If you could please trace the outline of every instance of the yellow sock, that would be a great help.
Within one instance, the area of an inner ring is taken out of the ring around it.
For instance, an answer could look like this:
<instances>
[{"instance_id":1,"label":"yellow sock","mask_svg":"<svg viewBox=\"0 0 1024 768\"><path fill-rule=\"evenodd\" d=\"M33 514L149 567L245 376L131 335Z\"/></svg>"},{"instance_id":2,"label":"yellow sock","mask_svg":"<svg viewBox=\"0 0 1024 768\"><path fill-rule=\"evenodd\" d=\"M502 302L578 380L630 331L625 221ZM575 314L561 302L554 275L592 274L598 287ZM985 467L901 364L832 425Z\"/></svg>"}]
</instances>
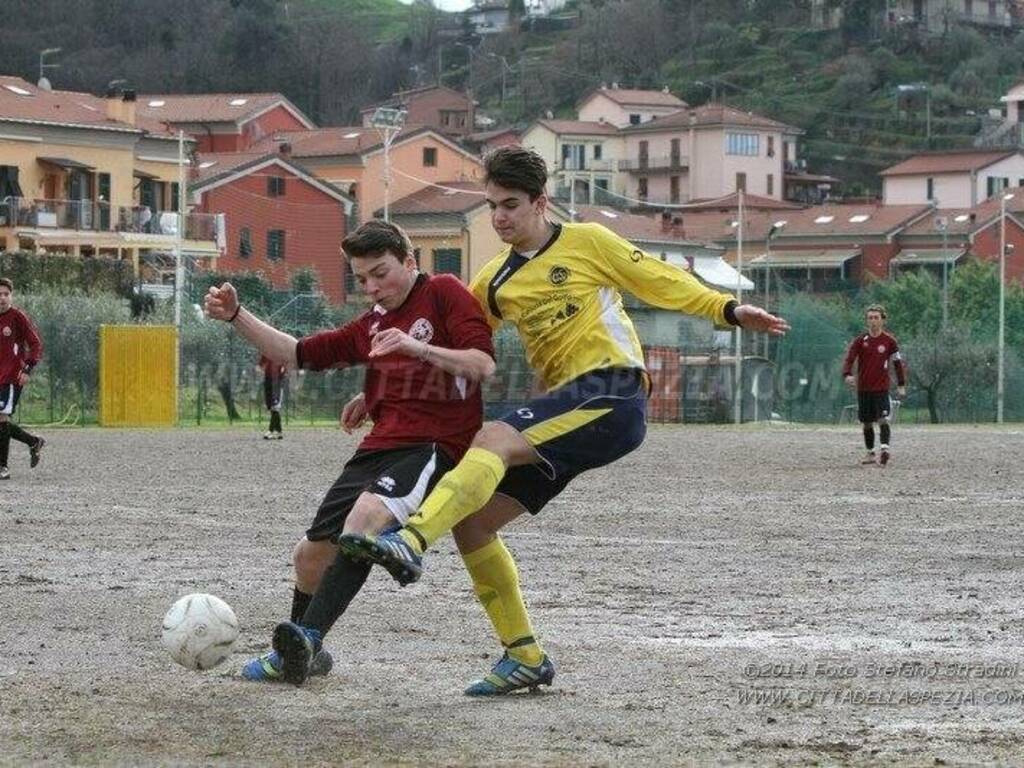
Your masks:
<instances>
[{"instance_id":1,"label":"yellow sock","mask_svg":"<svg viewBox=\"0 0 1024 768\"><path fill-rule=\"evenodd\" d=\"M421 554L434 542L471 514L482 508L490 499L505 473L504 463L499 456L487 450L475 447L469 449L457 466L443 477L415 514L411 516L400 534L411 547Z\"/></svg>"},{"instance_id":2,"label":"yellow sock","mask_svg":"<svg viewBox=\"0 0 1024 768\"><path fill-rule=\"evenodd\" d=\"M474 591L489 617L502 643L508 650L508 655L522 663L532 666L540 665L544 655L535 638L526 607L521 594L517 567L510 553L498 537L483 547L463 556L464 563L472 580Z\"/></svg>"}]
</instances>

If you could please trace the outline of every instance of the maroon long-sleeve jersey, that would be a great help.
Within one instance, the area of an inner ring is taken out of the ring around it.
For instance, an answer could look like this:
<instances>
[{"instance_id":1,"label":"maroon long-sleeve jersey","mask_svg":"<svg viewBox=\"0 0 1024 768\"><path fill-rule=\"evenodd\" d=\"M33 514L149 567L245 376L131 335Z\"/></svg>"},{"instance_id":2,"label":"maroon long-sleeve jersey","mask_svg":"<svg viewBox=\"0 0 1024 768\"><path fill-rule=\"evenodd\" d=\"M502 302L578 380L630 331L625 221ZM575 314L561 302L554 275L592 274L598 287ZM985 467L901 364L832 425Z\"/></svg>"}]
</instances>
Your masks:
<instances>
[{"instance_id":1,"label":"maroon long-sleeve jersey","mask_svg":"<svg viewBox=\"0 0 1024 768\"><path fill-rule=\"evenodd\" d=\"M38 333L28 316L15 306L0 314L0 385L16 384L19 373L30 371L42 359L43 345Z\"/></svg>"},{"instance_id":2,"label":"maroon long-sleeve jersey","mask_svg":"<svg viewBox=\"0 0 1024 768\"><path fill-rule=\"evenodd\" d=\"M859 334L850 344L844 362L842 376L852 375L854 363L857 363L857 392L888 392L891 386L890 371L890 363L899 386L905 386L905 365L901 357L896 338L884 330L877 336L872 336L868 333Z\"/></svg>"},{"instance_id":3,"label":"maroon long-sleeve jersey","mask_svg":"<svg viewBox=\"0 0 1024 768\"><path fill-rule=\"evenodd\" d=\"M375 334L389 328L398 328L418 340L449 349L478 349L494 357L491 330L477 301L455 277L446 275L428 277L421 274L402 306L390 312L376 306L355 320L338 329L309 336L298 341L297 356L299 367L316 370L362 363L367 367L364 389L368 411L375 425L359 447L365 449L380 449L420 443L439 443L454 460L459 460L482 425L483 408L480 387L423 361L398 354L369 359L372 339Z\"/></svg>"}]
</instances>

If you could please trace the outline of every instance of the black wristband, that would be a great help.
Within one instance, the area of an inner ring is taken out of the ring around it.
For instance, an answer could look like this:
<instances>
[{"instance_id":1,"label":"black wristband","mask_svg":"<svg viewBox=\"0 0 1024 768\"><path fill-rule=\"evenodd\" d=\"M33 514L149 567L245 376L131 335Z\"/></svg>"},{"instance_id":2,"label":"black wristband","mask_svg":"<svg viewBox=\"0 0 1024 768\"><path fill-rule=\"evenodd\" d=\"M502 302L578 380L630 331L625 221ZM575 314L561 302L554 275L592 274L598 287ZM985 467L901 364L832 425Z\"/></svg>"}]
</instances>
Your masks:
<instances>
[{"instance_id":1,"label":"black wristband","mask_svg":"<svg viewBox=\"0 0 1024 768\"><path fill-rule=\"evenodd\" d=\"M731 325L737 327L741 325L736 316L735 311L739 304L736 300L731 300L726 305L723 312L726 322Z\"/></svg>"},{"instance_id":2,"label":"black wristband","mask_svg":"<svg viewBox=\"0 0 1024 768\"><path fill-rule=\"evenodd\" d=\"M227 321L229 324L234 322L240 312L242 307L240 303L239 303L236 309L235 313L233 313L232 317Z\"/></svg>"}]
</instances>

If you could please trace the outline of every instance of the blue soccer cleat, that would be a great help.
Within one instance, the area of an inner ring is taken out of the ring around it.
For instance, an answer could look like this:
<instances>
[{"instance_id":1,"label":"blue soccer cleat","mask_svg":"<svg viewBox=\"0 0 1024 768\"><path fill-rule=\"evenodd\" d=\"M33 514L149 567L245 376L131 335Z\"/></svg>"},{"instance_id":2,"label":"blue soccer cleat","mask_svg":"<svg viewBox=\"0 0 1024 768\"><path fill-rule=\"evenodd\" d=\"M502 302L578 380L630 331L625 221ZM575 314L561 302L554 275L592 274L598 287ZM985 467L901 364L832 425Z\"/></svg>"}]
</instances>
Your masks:
<instances>
[{"instance_id":1,"label":"blue soccer cleat","mask_svg":"<svg viewBox=\"0 0 1024 768\"><path fill-rule=\"evenodd\" d=\"M248 661L241 670L241 676L248 680L256 682L283 682L282 667L282 660L277 651L272 650L262 655ZM333 658L328 651L321 649L314 657L309 668L309 676L327 676L333 667Z\"/></svg>"},{"instance_id":2,"label":"blue soccer cleat","mask_svg":"<svg viewBox=\"0 0 1024 768\"><path fill-rule=\"evenodd\" d=\"M319 631L299 625L290 621L278 623L274 630L272 642L273 648L280 660L280 671L283 681L299 686L311 675L313 659L321 652L321 636Z\"/></svg>"},{"instance_id":3,"label":"blue soccer cleat","mask_svg":"<svg viewBox=\"0 0 1024 768\"><path fill-rule=\"evenodd\" d=\"M513 659L506 653L495 665L489 674L471 684L464 692L466 696L493 696L509 694L522 689L527 689L534 693L540 685L551 686L555 673L554 664L546 654L539 666L530 666Z\"/></svg>"},{"instance_id":4,"label":"blue soccer cleat","mask_svg":"<svg viewBox=\"0 0 1024 768\"><path fill-rule=\"evenodd\" d=\"M345 534L338 538L339 550L352 559L372 562L385 568L402 587L415 582L422 576L422 559L397 532L386 532L373 537L360 534Z\"/></svg>"}]
</instances>

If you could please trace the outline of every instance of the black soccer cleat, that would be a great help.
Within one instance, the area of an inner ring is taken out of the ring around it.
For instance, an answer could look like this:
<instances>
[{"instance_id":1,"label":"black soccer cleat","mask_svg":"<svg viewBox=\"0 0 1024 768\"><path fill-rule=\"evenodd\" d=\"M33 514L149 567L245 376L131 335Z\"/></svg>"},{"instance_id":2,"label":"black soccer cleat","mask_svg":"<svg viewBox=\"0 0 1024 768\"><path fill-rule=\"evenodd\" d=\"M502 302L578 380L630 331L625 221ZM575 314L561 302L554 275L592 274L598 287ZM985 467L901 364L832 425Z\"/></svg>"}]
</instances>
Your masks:
<instances>
[{"instance_id":1,"label":"black soccer cleat","mask_svg":"<svg viewBox=\"0 0 1024 768\"><path fill-rule=\"evenodd\" d=\"M41 452L46 442L44 438L39 437L36 441L30 448L30 467L35 468L39 463L41 459Z\"/></svg>"}]
</instances>

